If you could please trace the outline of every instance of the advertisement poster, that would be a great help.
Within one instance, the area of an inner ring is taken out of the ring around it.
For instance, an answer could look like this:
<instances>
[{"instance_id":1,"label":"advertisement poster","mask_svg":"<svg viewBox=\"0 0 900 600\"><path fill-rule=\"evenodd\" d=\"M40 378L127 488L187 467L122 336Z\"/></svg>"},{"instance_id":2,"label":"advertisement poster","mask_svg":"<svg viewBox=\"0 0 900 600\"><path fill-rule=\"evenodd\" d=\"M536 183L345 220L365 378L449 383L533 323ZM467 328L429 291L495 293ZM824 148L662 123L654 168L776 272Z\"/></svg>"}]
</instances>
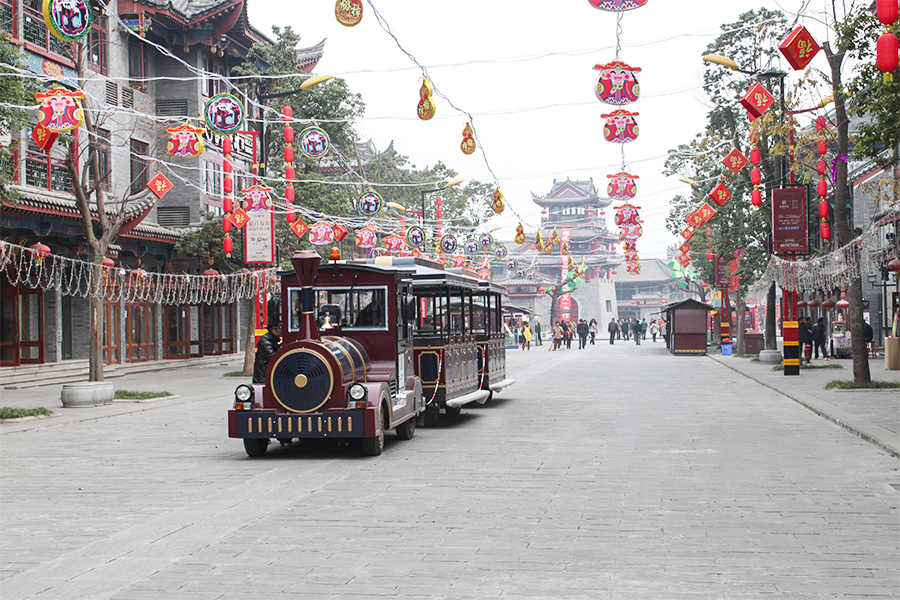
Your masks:
<instances>
[{"instance_id":1,"label":"advertisement poster","mask_svg":"<svg viewBox=\"0 0 900 600\"><path fill-rule=\"evenodd\" d=\"M777 254L803 254L808 252L808 223L805 186L781 189L774 189L772 198L773 252Z\"/></svg>"},{"instance_id":2,"label":"advertisement poster","mask_svg":"<svg viewBox=\"0 0 900 600\"><path fill-rule=\"evenodd\" d=\"M274 224L274 215L272 211L266 210L255 210L249 212L250 219L244 227L244 264L255 264L259 265L275 263Z\"/></svg>"},{"instance_id":3,"label":"advertisement poster","mask_svg":"<svg viewBox=\"0 0 900 600\"><path fill-rule=\"evenodd\" d=\"M715 257L715 281L714 285L717 287L728 287L730 284L731 271L729 261L721 256L717 255Z\"/></svg>"}]
</instances>

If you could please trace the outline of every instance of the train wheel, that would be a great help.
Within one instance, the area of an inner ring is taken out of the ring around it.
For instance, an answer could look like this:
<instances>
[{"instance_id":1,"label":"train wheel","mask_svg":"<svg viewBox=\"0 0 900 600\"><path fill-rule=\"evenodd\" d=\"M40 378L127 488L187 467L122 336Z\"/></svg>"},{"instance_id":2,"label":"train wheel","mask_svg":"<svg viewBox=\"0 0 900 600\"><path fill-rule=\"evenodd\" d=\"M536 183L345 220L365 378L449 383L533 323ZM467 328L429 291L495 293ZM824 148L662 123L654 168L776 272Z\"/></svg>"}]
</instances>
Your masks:
<instances>
[{"instance_id":1,"label":"train wheel","mask_svg":"<svg viewBox=\"0 0 900 600\"><path fill-rule=\"evenodd\" d=\"M409 440L413 438L416 427L416 419L414 416L395 428L398 438L405 440Z\"/></svg>"},{"instance_id":2,"label":"train wheel","mask_svg":"<svg viewBox=\"0 0 900 600\"><path fill-rule=\"evenodd\" d=\"M243 441L246 453L252 457L256 457L263 456L266 452L269 442L268 438L244 438Z\"/></svg>"},{"instance_id":3,"label":"train wheel","mask_svg":"<svg viewBox=\"0 0 900 600\"><path fill-rule=\"evenodd\" d=\"M364 454L368 456L377 456L383 453L384 441L384 433L382 429L375 437L362 438L362 449Z\"/></svg>"},{"instance_id":4,"label":"train wheel","mask_svg":"<svg viewBox=\"0 0 900 600\"><path fill-rule=\"evenodd\" d=\"M427 427L433 427L438 425L440 418L440 411L437 405L432 404L432 405L427 406L424 415L424 425Z\"/></svg>"},{"instance_id":5,"label":"train wheel","mask_svg":"<svg viewBox=\"0 0 900 600\"><path fill-rule=\"evenodd\" d=\"M447 417L455 418L460 416L461 411L461 407L455 407L445 406L445 412Z\"/></svg>"}]
</instances>

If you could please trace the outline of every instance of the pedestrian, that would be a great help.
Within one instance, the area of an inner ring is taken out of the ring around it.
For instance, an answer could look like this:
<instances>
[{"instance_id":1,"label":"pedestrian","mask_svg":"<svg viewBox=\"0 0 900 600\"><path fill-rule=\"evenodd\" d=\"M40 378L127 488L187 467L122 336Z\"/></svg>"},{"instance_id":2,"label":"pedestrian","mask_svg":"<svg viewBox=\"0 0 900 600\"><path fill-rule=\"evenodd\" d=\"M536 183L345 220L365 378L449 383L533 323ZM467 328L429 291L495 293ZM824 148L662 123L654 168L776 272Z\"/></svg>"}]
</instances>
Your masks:
<instances>
[{"instance_id":1,"label":"pedestrian","mask_svg":"<svg viewBox=\"0 0 900 600\"><path fill-rule=\"evenodd\" d=\"M813 347L813 325L810 316L806 316L805 321L801 321L801 329L805 330L805 346L803 349L803 353L806 359L807 364L811 362Z\"/></svg>"},{"instance_id":2,"label":"pedestrian","mask_svg":"<svg viewBox=\"0 0 900 600\"><path fill-rule=\"evenodd\" d=\"M868 353L873 357L875 356L874 337L874 331L867 319L864 322L864 330L866 345L868 349Z\"/></svg>"},{"instance_id":3,"label":"pedestrian","mask_svg":"<svg viewBox=\"0 0 900 600\"><path fill-rule=\"evenodd\" d=\"M592 318L589 324L590 344L595 346L595 340L597 332L597 323L596 319Z\"/></svg>"},{"instance_id":4,"label":"pedestrian","mask_svg":"<svg viewBox=\"0 0 900 600\"><path fill-rule=\"evenodd\" d=\"M532 333L529 325L527 323L524 327L523 332L525 340L525 348L530 351L530 344L532 337Z\"/></svg>"},{"instance_id":5,"label":"pedestrian","mask_svg":"<svg viewBox=\"0 0 900 600\"><path fill-rule=\"evenodd\" d=\"M252 382L260 384L265 383L268 363L275 353L277 353L281 346L282 327L280 321L271 321L267 327L267 333L263 334L257 343Z\"/></svg>"},{"instance_id":6,"label":"pedestrian","mask_svg":"<svg viewBox=\"0 0 900 600\"><path fill-rule=\"evenodd\" d=\"M800 360L803 361L803 355L806 345L809 332L807 329L806 324L803 318L800 318L798 324L798 339L799 347L801 354Z\"/></svg>"},{"instance_id":7,"label":"pedestrian","mask_svg":"<svg viewBox=\"0 0 900 600\"><path fill-rule=\"evenodd\" d=\"M577 333L579 337L579 349L584 349L587 344L587 338L589 331L588 325L584 319L579 319L577 327Z\"/></svg>"},{"instance_id":8,"label":"pedestrian","mask_svg":"<svg viewBox=\"0 0 900 600\"><path fill-rule=\"evenodd\" d=\"M664 340L664 342L668 347L668 333L667 322L663 319L659 319L660 332Z\"/></svg>"},{"instance_id":9,"label":"pedestrian","mask_svg":"<svg viewBox=\"0 0 900 600\"><path fill-rule=\"evenodd\" d=\"M629 323L627 319L623 319L618 323L619 329L621 333L621 338L628 340L630 339L629 334L630 336L630 328ZM620 337L618 333L616 338Z\"/></svg>"},{"instance_id":10,"label":"pedestrian","mask_svg":"<svg viewBox=\"0 0 900 600\"><path fill-rule=\"evenodd\" d=\"M642 331L640 320L634 319L633 323L631 324L632 334L634 338L636 345L641 345Z\"/></svg>"},{"instance_id":11,"label":"pedestrian","mask_svg":"<svg viewBox=\"0 0 900 600\"><path fill-rule=\"evenodd\" d=\"M655 343L660 328L655 319L651 321L649 330L652 337L653 342Z\"/></svg>"},{"instance_id":12,"label":"pedestrian","mask_svg":"<svg viewBox=\"0 0 900 600\"><path fill-rule=\"evenodd\" d=\"M518 342L521 350L525 351L525 346L526 340L524 330L525 332L525 326L518 328Z\"/></svg>"},{"instance_id":13,"label":"pedestrian","mask_svg":"<svg viewBox=\"0 0 900 600\"><path fill-rule=\"evenodd\" d=\"M827 360L828 357L826 352L825 345L827 330L823 317L819 317L812 329L812 335L814 346L814 355L815 359L819 359L819 351L821 348L823 359Z\"/></svg>"},{"instance_id":14,"label":"pedestrian","mask_svg":"<svg viewBox=\"0 0 900 600\"><path fill-rule=\"evenodd\" d=\"M553 342L551 346L550 350L555 351L560 348L562 341L564 332L560 322L557 322L553 330Z\"/></svg>"},{"instance_id":15,"label":"pedestrian","mask_svg":"<svg viewBox=\"0 0 900 600\"><path fill-rule=\"evenodd\" d=\"M571 345L574 334L574 328L570 320L569 321L564 322L565 335L564 338L566 345L566 350L571 349Z\"/></svg>"},{"instance_id":16,"label":"pedestrian","mask_svg":"<svg viewBox=\"0 0 900 600\"><path fill-rule=\"evenodd\" d=\"M619 325L615 318L612 318L608 325L609 339L609 343L613 346L617 335L619 332Z\"/></svg>"},{"instance_id":17,"label":"pedestrian","mask_svg":"<svg viewBox=\"0 0 900 600\"><path fill-rule=\"evenodd\" d=\"M541 324L539 320L536 320L534 324L534 330L533 337L535 340L535 345L539 346L542 345Z\"/></svg>"}]
</instances>

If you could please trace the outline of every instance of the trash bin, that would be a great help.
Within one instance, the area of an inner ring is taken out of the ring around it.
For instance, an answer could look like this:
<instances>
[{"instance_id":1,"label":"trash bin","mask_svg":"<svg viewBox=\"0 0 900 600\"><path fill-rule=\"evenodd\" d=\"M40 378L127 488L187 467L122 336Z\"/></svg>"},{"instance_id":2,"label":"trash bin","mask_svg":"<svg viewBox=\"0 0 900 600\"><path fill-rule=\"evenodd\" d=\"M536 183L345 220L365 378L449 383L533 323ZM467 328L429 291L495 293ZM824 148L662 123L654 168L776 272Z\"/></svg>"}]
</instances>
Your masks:
<instances>
[{"instance_id":1,"label":"trash bin","mask_svg":"<svg viewBox=\"0 0 900 600\"><path fill-rule=\"evenodd\" d=\"M750 355L758 355L764 348L764 334L760 332L751 333L750 331L745 334L745 354Z\"/></svg>"},{"instance_id":2,"label":"trash bin","mask_svg":"<svg viewBox=\"0 0 900 600\"><path fill-rule=\"evenodd\" d=\"M728 356L732 355L732 343L722 343L721 346L721 354L724 356Z\"/></svg>"}]
</instances>

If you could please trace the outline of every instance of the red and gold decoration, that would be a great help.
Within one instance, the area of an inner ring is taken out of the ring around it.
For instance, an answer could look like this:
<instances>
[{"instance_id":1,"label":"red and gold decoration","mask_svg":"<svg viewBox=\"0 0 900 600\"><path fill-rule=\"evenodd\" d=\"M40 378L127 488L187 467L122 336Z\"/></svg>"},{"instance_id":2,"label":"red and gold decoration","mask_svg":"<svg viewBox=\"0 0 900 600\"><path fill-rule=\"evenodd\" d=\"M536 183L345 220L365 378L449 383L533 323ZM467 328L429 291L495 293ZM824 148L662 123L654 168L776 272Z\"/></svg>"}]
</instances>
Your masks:
<instances>
[{"instance_id":1,"label":"red and gold decoration","mask_svg":"<svg viewBox=\"0 0 900 600\"><path fill-rule=\"evenodd\" d=\"M210 98L205 105L203 114L207 127L214 133L224 136L230 136L240 130L244 122L244 109L240 99L228 93L220 93Z\"/></svg>"},{"instance_id":2,"label":"red and gold decoration","mask_svg":"<svg viewBox=\"0 0 900 600\"><path fill-rule=\"evenodd\" d=\"M38 125L53 132L60 133L70 131L81 126L84 121L84 114L80 101L85 98L85 93L79 90L72 91L61 87L57 87L45 92L35 93L35 98L42 103L39 109L40 115Z\"/></svg>"},{"instance_id":3,"label":"red and gold decoration","mask_svg":"<svg viewBox=\"0 0 900 600\"><path fill-rule=\"evenodd\" d=\"M391 252L400 252L405 250L405 244L404 239L400 236L396 234L391 234L384 239L384 245L387 250Z\"/></svg>"},{"instance_id":4,"label":"red and gold decoration","mask_svg":"<svg viewBox=\"0 0 900 600\"><path fill-rule=\"evenodd\" d=\"M170 155L187 158L198 156L204 152L205 148L203 137L205 129L201 127L196 127L186 123L174 128L166 128L169 135L167 146L167 151Z\"/></svg>"},{"instance_id":5,"label":"red and gold decoration","mask_svg":"<svg viewBox=\"0 0 900 600\"><path fill-rule=\"evenodd\" d=\"M360 23L363 17L363 4L362 0L337 0L335 7L335 15L338 22L347 27L352 27Z\"/></svg>"},{"instance_id":6,"label":"red and gold decoration","mask_svg":"<svg viewBox=\"0 0 900 600\"><path fill-rule=\"evenodd\" d=\"M628 143L636 140L639 134L639 129L634 117L639 116L639 113L620 109L600 116L606 120L603 134L605 139L610 142L617 143Z\"/></svg>"},{"instance_id":7,"label":"red and gold decoration","mask_svg":"<svg viewBox=\"0 0 900 600\"><path fill-rule=\"evenodd\" d=\"M309 227L308 241L312 244L317 245L324 245L334 243L334 226L326 222L321 221L314 224Z\"/></svg>"},{"instance_id":8,"label":"red and gold decoration","mask_svg":"<svg viewBox=\"0 0 900 600\"><path fill-rule=\"evenodd\" d=\"M31 136L32 140L43 150L46 152L51 148L58 136L58 132L52 131L39 124L36 124L32 131Z\"/></svg>"},{"instance_id":9,"label":"red and gold decoration","mask_svg":"<svg viewBox=\"0 0 900 600\"><path fill-rule=\"evenodd\" d=\"M636 196L636 185L634 181L638 176L623 172L606 176L611 180L608 185L607 190L607 194L610 198L628 201Z\"/></svg>"},{"instance_id":10,"label":"red and gold decoration","mask_svg":"<svg viewBox=\"0 0 900 600\"><path fill-rule=\"evenodd\" d=\"M820 47L816 41L805 27L801 26L793 30L781 44L779 49L793 69L798 70L804 69L812 60L819 51Z\"/></svg>"},{"instance_id":11,"label":"red and gold decoration","mask_svg":"<svg viewBox=\"0 0 900 600\"><path fill-rule=\"evenodd\" d=\"M46 245L40 242L38 242L28 247L28 253L36 262L39 267L42 263L42 260L46 258L50 255L50 248Z\"/></svg>"},{"instance_id":12,"label":"red and gold decoration","mask_svg":"<svg viewBox=\"0 0 900 600\"><path fill-rule=\"evenodd\" d=\"M230 219L233 224L237 229L241 229L249 222L250 218L249 214L241 207L237 207L231 214L228 218Z\"/></svg>"},{"instance_id":13,"label":"red and gold decoration","mask_svg":"<svg viewBox=\"0 0 900 600\"><path fill-rule=\"evenodd\" d=\"M640 87L634 74L642 70L631 66L618 59L603 65L597 64L593 68L600 71L596 91L597 98L602 102L613 105L626 105L637 101L640 94Z\"/></svg>"},{"instance_id":14,"label":"red and gold decoration","mask_svg":"<svg viewBox=\"0 0 900 600\"><path fill-rule=\"evenodd\" d=\"M295 169L293 165L294 159L294 150L292 144L294 140L294 129L289 123L284 126L283 136L285 145L284 146L285 178L287 182L284 191L285 199L288 205L285 216L286 220L289 224L294 222L296 218L296 211L293 205L295 198L295 190L293 186L296 176ZM282 109L282 119L289 122L292 117L292 107L288 105Z\"/></svg>"},{"instance_id":15,"label":"red and gold decoration","mask_svg":"<svg viewBox=\"0 0 900 600\"><path fill-rule=\"evenodd\" d=\"M246 210L250 211L259 210L272 210L273 204L271 193L272 189L260 184L256 184L248 188L242 189L241 192L244 196L244 200L246 205Z\"/></svg>"},{"instance_id":16,"label":"red and gold decoration","mask_svg":"<svg viewBox=\"0 0 900 600\"><path fill-rule=\"evenodd\" d=\"M469 155L473 154L476 149L476 143L474 137L474 131L468 122L467 122L462 133L463 137L461 144L461 150L464 154Z\"/></svg>"},{"instance_id":17,"label":"red and gold decoration","mask_svg":"<svg viewBox=\"0 0 900 600\"><path fill-rule=\"evenodd\" d=\"M493 196L493 201L491 205L492 210L497 214L501 214L505 210L505 206L502 192L499 187L494 190Z\"/></svg>"},{"instance_id":18,"label":"red and gold decoration","mask_svg":"<svg viewBox=\"0 0 900 600\"><path fill-rule=\"evenodd\" d=\"M688 241L693 237L694 233L691 229L687 228L685 228L681 233L682 237L687 241Z\"/></svg>"},{"instance_id":19,"label":"red and gold decoration","mask_svg":"<svg viewBox=\"0 0 900 600\"><path fill-rule=\"evenodd\" d=\"M356 231L356 246L363 249L367 249L375 247L377 244L377 229L373 224L368 224L361 229Z\"/></svg>"},{"instance_id":20,"label":"red and gold decoration","mask_svg":"<svg viewBox=\"0 0 900 600\"><path fill-rule=\"evenodd\" d=\"M884 27L884 31L879 37L876 43L876 66L883 74L883 82L888 83L893 82L893 73L898 67L898 38L893 32L893 25L898 21L898 2L894 0L876 0L876 17Z\"/></svg>"},{"instance_id":21,"label":"red and gold decoration","mask_svg":"<svg viewBox=\"0 0 900 600\"><path fill-rule=\"evenodd\" d=\"M92 9L89 3L84 0L43 0L43 13L44 21L49 31L57 38L66 42L73 42L84 38L90 31L92 23Z\"/></svg>"},{"instance_id":22,"label":"red and gold decoration","mask_svg":"<svg viewBox=\"0 0 900 600\"><path fill-rule=\"evenodd\" d=\"M830 227L828 221L829 210L830 206L826 198L828 194L828 184L826 176L828 171L827 164L825 158L828 148L825 138L825 134L827 127L827 123L825 117L821 116L816 118L817 144L817 151L820 157L817 163L817 170L819 177L816 188L817 194L819 198L818 209L818 213L820 218L819 233L820 237L824 240L830 239Z\"/></svg>"},{"instance_id":23,"label":"red and gold decoration","mask_svg":"<svg viewBox=\"0 0 900 600\"><path fill-rule=\"evenodd\" d=\"M338 224L333 228L334 238L335 241L340 242L344 240L349 233L349 231L343 224Z\"/></svg>"},{"instance_id":24,"label":"red and gold decoration","mask_svg":"<svg viewBox=\"0 0 900 600\"><path fill-rule=\"evenodd\" d=\"M159 172L148 182L147 186L156 197L160 199L174 187L173 183L166 177L163 173Z\"/></svg>"},{"instance_id":25,"label":"red and gold decoration","mask_svg":"<svg viewBox=\"0 0 900 600\"><path fill-rule=\"evenodd\" d=\"M735 175L748 165L750 161L741 151L735 148L722 160L722 163Z\"/></svg>"},{"instance_id":26,"label":"red and gold decoration","mask_svg":"<svg viewBox=\"0 0 900 600\"><path fill-rule=\"evenodd\" d=\"M433 86L428 78L424 78L419 91L419 95L420 99L417 106L417 111L418 117L422 120L429 120L433 118L436 111L436 107L432 99L433 93Z\"/></svg>"},{"instance_id":27,"label":"red and gold decoration","mask_svg":"<svg viewBox=\"0 0 900 600\"><path fill-rule=\"evenodd\" d=\"M753 144L750 153L750 162L754 167L751 172L751 183L754 187L751 193L751 202L753 206L760 207L762 203L762 193L759 188L762 179L759 167L761 163L761 153L756 145L758 136L754 133L751 137L751 144Z\"/></svg>"},{"instance_id":28,"label":"red and gold decoration","mask_svg":"<svg viewBox=\"0 0 900 600\"><path fill-rule=\"evenodd\" d=\"M306 224L302 219L297 219L288 226L294 234L299 238L300 238L309 231L309 227Z\"/></svg>"},{"instance_id":29,"label":"red and gold decoration","mask_svg":"<svg viewBox=\"0 0 900 600\"><path fill-rule=\"evenodd\" d=\"M708 194L711 199L719 206L723 206L731 196L731 193L725 185L720 182Z\"/></svg>"},{"instance_id":30,"label":"red and gold decoration","mask_svg":"<svg viewBox=\"0 0 900 600\"><path fill-rule=\"evenodd\" d=\"M775 100L774 96L763 86L759 82L755 82L751 86L740 100L740 102L748 111L751 116L751 120L759 117L763 114L774 104Z\"/></svg>"},{"instance_id":31,"label":"red and gold decoration","mask_svg":"<svg viewBox=\"0 0 900 600\"><path fill-rule=\"evenodd\" d=\"M524 233L524 229L520 221L516 227L516 234L514 237L514 241L518 244L524 244L526 241L526 237Z\"/></svg>"},{"instance_id":32,"label":"red and gold decoration","mask_svg":"<svg viewBox=\"0 0 900 600\"><path fill-rule=\"evenodd\" d=\"M591 6L600 10L615 12L619 12L631 10L644 6L648 0L588 0Z\"/></svg>"}]
</instances>

